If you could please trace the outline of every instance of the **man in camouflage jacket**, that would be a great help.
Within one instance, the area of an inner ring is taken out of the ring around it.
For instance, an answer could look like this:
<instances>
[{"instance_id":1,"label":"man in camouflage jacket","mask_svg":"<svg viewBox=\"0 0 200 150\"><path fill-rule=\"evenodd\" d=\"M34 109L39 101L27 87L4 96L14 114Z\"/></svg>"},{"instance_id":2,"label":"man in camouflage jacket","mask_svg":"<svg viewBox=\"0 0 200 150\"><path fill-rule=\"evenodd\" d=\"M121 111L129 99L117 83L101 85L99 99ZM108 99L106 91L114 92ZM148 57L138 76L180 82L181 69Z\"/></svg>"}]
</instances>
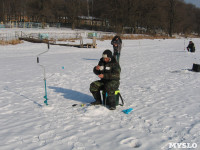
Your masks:
<instances>
[{"instance_id":1,"label":"man in camouflage jacket","mask_svg":"<svg viewBox=\"0 0 200 150\"><path fill-rule=\"evenodd\" d=\"M107 100L109 103L109 109L112 110L116 109L115 98L115 92L119 87L120 81L120 75L121 69L119 64L116 60L112 55L112 52L109 50L105 50L103 53L103 55L98 64L95 68L94 66L93 72L101 79L99 80L95 81L90 84L90 91L93 95L93 96L96 101L91 103L93 105L97 105L102 104L100 91L103 90L107 92Z\"/></svg>"}]
</instances>

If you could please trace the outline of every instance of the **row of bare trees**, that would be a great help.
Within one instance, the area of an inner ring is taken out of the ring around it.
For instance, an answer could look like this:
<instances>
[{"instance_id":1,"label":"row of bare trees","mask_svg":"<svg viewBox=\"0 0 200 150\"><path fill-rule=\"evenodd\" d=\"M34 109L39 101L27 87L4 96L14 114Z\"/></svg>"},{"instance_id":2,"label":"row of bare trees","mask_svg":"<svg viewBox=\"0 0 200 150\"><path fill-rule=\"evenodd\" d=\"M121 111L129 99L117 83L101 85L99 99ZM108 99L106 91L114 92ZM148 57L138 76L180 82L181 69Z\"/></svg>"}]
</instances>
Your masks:
<instances>
[{"instance_id":1,"label":"row of bare trees","mask_svg":"<svg viewBox=\"0 0 200 150\"><path fill-rule=\"evenodd\" d=\"M34 22L48 22L61 23L65 25L69 24L74 28L81 25L76 24L79 22L80 16L91 16L109 22L107 27L111 27L114 31L118 32L122 32L124 27L131 27L136 34L140 30L144 30L148 33L155 33L159 31L165 32L171 36L174 33L196 33L200 34L200 8L197 8L193 5L184 3L183 0L0 0L0 22L7 22L11 20L15 20L22 21L27 20Z\"/></svg>"},{"instance_id":2,"label":"row of bare trees","mask_svg":"<svg viewBox=\"0 0 200 150\"><path fill-rule=\"evenodd\" d=\"M139 27L145 28L149 32L153 33L159 30L164 31L172 37L172 33L190 33L194 32L200 34L200 9L195 7L195 6L190 4L186 4L180 0L109 0L111 1L103 0L95 0L96 5L99 10L95 11L94 15L102 18L106 18L118 29L119 29L125 26L133 27L136 32ZM104 3L104 6L100 5Z\"/></svg>"}]
</instances>

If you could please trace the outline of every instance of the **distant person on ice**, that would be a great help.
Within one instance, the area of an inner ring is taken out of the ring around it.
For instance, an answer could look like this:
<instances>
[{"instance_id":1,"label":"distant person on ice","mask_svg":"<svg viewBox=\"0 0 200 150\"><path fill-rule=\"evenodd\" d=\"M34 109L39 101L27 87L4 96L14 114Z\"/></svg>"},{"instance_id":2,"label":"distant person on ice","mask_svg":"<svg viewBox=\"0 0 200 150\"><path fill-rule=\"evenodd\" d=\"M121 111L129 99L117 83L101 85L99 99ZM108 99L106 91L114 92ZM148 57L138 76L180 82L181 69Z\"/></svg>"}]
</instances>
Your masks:
<instances>
[{"instance_id":1,"label":"distant person on ice","mask_svg":"<svg viewBox=\"0 0 200 150\"><path fill-rule=\"evenodd\" d=\"M102 57L99 62L97 66L94 67L93 72L101 79L96 81L95 81L90 84L90 92L92 93L95 100L95 101L90 104L94 105L98 105L102 104L100 91L104 89L107 93L107 97L106 104L108 101L109 108L110 110L114 110L116 109L115 98L115 91L119 88L120 82L120 75L121 69L119 64L116 60L112 55L112 52L109 50L105 50L102 55Z\"/></svg>"},{"instance_id":2,"label":"distant person on ice","mask_svg":"<svg viewBox=\"0 0 200 150\"><path fill-rule=\"evenodd\" d=\"M195 47L193 42L191 41L190 41L188 46L187 47L188 52L195 52Z\"/></svg>"},{"instance_id":3,"label":"distant person on ice","mask_svg":"<svg viewBox=\"0 0 200 150\"><path fill-rule=\"evenodd\" d=\"M121 50L122 45L122 41L120 37L121 36L116 36L112 39L111 43L113 46L113 55L116 59L118 62L119 62Z\"/></svg>"}]
</instances>

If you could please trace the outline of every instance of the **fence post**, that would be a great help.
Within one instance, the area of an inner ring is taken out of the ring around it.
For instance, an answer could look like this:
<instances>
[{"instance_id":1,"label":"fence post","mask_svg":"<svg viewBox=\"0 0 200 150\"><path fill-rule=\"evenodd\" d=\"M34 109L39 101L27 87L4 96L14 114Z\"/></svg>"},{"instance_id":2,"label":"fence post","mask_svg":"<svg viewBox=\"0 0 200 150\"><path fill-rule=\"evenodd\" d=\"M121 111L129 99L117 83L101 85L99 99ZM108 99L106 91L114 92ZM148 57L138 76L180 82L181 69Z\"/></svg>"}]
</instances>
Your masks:
<instances>
[{"instance_id":1,"label":"fence post","mask_svg":"<svg viewBox=\"0 0 200 150\"><path fill-rule=\"evenodd\" d=\"M97 37L93 36L93 46L91 47L96 48L96 38Z\"/></svg>"},{"instance_id":2,"label":"fence post","mask_svg":"<svg viewBox=\"0 0 200 150\"><path fill-rule=\"evenodd\" d=\"M80 38L80 47L83 48L83 39L81 35Z\"/></svg>"}]
</instances>

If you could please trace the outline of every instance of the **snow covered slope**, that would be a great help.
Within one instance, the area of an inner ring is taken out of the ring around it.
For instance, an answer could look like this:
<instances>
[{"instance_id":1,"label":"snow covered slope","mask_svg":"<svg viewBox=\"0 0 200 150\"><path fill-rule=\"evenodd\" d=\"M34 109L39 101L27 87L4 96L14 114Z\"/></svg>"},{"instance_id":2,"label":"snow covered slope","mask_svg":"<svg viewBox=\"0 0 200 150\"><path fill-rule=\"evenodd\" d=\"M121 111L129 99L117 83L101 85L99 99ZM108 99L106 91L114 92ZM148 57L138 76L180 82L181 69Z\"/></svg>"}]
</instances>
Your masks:
<instances>
[{"instance_id":1,"label":"snow covered slope","mask_svg":"<svg viewBox=\"0 0 200 150\"><path fill-rule=\"evenodd\" d=\"M109 41L97 41L98 49L82 49L70 47L50 46L50 52L40 56L40 63L46 67L47 82L48 106L44 106L44 90L43 71L36 61L36 56L47 49L47 44L37 44L25 42L19 45L0 46L0 144L1 150L52 150L56 149L63 150L130 150L134 149L143 150L166 150L170 149L170 143L189 143L194 146L198 145L197 150L200 146L200 73L190 71L192 68L193 63L200 63L200 48L199 39L192 39L196 47L196 53L192 54L184 50L190 39L171 39L167 40L123 40L123 45L120 65L122 69L120 90L125 102L125 107L118 106L116 110L111 111L102 106L81 107L81 106L72 107L73 104L79 104L92 102L93 98L89 90L89 86L91 82L98 79L92 72L93 68L97 64L102 52L106 49L113 49ZM121 111L133 107L133 111L127 115Z\"/></svg>"}]
</instances>

